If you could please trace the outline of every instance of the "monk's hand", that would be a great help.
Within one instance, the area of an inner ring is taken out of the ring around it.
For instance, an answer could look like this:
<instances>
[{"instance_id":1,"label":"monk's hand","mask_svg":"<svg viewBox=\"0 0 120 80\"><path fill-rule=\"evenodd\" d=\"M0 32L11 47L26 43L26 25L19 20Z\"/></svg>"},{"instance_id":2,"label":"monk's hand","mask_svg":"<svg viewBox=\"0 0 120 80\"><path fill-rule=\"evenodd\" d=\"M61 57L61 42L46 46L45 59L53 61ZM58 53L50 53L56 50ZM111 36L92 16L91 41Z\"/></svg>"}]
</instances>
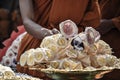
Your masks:
<instances>
[{"instance_id":1,"label":"monk's hand","mask_svg":"<svg viewBox=\"0 0 120 80\"><path fill-rule=\"evenodd\" d=\"M58 30L55 28L52 29L53 34L61 33L58 31L60 30Z\"/></svg>"},{"instance_id":2,"label":"monk's hand","mask_svg":"<svg viewBox=\"0 0 120 80\"><path fill-rule=\"evenodd\" d=\"M41 28L40 34L41 33L40 37L43 38L47 36L53 35L53 34L52 30L46 29L48 28Z\"/></svg>"},{"instance_id":3,"label":"monk's hand","mask_svg":"<svg viewBox=\"0 0 120 80\"><path fill-rule=\"evenodd\" d=\"M100 32L101 35L103 35L110 31L111 29L115 28L115 26L112 20L103 19L100 21L100 25L95 29Z\"/></svg>"}]
</instances>

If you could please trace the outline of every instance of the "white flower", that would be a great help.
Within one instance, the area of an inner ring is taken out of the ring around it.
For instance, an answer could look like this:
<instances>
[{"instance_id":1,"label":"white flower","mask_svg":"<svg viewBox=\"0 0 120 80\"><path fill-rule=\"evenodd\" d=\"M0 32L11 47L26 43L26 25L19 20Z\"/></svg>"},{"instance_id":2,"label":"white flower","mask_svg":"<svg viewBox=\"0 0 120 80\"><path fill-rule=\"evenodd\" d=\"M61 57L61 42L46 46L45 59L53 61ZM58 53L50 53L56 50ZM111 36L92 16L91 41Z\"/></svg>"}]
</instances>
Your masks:
<instances>
[{"instance_id":1,"label":"white flower","mask_svg":"<svg viewBox=\"0 0 120 80\"><path fill-rule=\"evenodd\" d=\"M11 50L15 53L18 53L19 46L20 46L18 41L15 40L12 44L11 46Z\"/></svg>"},{"instance_id":2,"label":"white flower","mask_svg":"<svg viewBox=\"0 0 120 80\"><path fill-rule=\"evenodd\" d=\"M4 56L3 59L3 65L7 66L11 66L12 64L12 58L8 57L9 56Z\"/></svg>"},{"instance_id":3,"label":"white flower","mask_svg":"<svg viewBox=\"0 0 120 80\"><path fill-rule=\"evenodd\" d=\"M110 44L108 44L102 40L100 40L96 43L95 44L97 48L97 53L100 54L112 54L112 52L113 54L112 49L109 45Z\"/></svg>"},{"instance_id":4,"label":"white flower","mask_svg":"<svg viewBox=\"0 0 120 80\"><path fill-rule=\"evenodd\" d=\"M7 56L10 58L14 57L15 55L13 51L9 49L6 53L6 57Z\"/></svg>"},{"instance_id":5,"label":"white flower","mask_svg":"<svg viewBox=\"0 0 120 80\"><path fill-rule=\"evenodd\" d=\"M59 25L61 34L67 38L70 38L76 35L77 33L78 35L78 30L77 26L74 22L70 20L68 20L61 22Z\"/></svg>"}]
</instances>

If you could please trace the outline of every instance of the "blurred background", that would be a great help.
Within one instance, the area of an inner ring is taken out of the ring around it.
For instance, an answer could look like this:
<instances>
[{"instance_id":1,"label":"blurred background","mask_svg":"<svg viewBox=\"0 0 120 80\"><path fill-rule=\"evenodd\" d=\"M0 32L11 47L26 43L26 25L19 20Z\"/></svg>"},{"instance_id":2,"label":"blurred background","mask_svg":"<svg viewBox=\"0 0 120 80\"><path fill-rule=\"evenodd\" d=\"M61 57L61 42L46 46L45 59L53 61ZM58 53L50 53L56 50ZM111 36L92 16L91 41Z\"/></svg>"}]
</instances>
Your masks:
<instances>
[{"instance_id":1,"label":"blurred background","mask_svg":"<svg viewBox=\"0 0 120 80\"><path fill-rule=\"evenodd\" d=\"M9 38L11 33L12 33L13 30L17 32L18 30L17 31L17 26L21 25L22 23L20 12L19 7L19 0L0 0L0 48L3 48L4 46L2 43L3 41Z\"/></svg>"}]
</instances>

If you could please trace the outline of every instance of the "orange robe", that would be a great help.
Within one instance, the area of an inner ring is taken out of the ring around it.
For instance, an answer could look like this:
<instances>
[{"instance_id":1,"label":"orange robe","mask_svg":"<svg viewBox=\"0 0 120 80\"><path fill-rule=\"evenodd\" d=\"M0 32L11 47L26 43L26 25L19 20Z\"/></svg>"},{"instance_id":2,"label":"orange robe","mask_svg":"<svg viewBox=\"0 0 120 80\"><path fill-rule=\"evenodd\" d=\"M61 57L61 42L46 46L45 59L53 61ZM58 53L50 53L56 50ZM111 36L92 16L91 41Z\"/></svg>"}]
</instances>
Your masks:
<instances>
[{"instance_id":1,"label":"orange robe","mask_svg":"<svg viewBox=\"0 0 120 80\"><path fill-rule=\"evenodd\" d=\"M79 29L79 32L83 30L83 27L90 26L95 27L99 25L100 19L100 12L97 0L33 0L34 5L32 6L34 6L35 22L39 24L44 27L51 29L55 27L55 28L59 29L58 24L59 26L59 23L65 20L70 19L76 23ZM21 43L21 47L20 48L17 59L19 62L20 55L25 51L31 48L34 48L39 47L41 40L35 38L29 34L27 34L23 39ZM18 71L20 71L19 69Z\"/></svg>"}]
</instances>

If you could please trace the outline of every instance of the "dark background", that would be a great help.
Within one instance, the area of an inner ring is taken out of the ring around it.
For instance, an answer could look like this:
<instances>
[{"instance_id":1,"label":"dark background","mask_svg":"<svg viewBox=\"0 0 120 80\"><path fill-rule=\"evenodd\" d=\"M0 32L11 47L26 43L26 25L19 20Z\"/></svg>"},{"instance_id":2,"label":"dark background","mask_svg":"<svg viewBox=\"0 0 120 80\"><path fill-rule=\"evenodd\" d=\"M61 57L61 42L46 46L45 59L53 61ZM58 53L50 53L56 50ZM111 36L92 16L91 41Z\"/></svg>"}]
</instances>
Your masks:
<instances>
[{"instance_id":1,"label":"dark background","mask_svg":"<svg viewBox=\"0 0 120 80\"><path fill-rule=\"evenodd\" d=\"M0 0L0 48L3 48L4 46L2 43L4 40L9 38L12 31L15 30L17 33L17 26L22 24L22 23L19 7L19 0Z\"/></svg>"}]
</instances>

